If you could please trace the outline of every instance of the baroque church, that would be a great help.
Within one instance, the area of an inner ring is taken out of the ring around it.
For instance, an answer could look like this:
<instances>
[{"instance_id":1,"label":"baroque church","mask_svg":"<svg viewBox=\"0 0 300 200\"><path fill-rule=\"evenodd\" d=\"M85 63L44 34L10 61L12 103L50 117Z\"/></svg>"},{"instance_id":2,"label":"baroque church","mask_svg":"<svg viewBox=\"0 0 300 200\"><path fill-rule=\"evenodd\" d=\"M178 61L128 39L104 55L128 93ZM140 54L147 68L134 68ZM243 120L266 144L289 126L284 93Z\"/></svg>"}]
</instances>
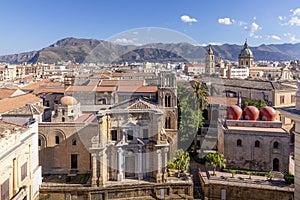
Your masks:
<instances>
[{"instance_id":1,"label":"baroque church","mask_svg":"<svg viewBox=\"0 0 300 200\"><path fill-rule=\"evenodd\" d=\"M112 106L107 110L99 111L98 118L100 128L99 135L92 137L92 147L89 149L92 154L92 186L104 185L108 181L121 181L126 178L154 180L156 182L162 182L166 181L167 175L166 167L171 152L177 148L177 106L176 83L176 78L174 73L166 72L159 73L158 98L158 103L152 102L142 97L127 100Z\"/></svg>"},{"instance_id":2,"label":"baroque church","mask_svg":"<svg viewBox=\"0 0 300 200\"><path fill-rule=\"evenodd\" d=\"M161 71L158 75L158 90L157 101L153 101L142 96L131 98L113 105L106 110L102 110L92 113L81 113L80 108L80 103L74 98L70 96L63 97L59 103L55 105L55 110L52 117L52 122L41 123L39 129L40 160L44 170L48 173L82 173L91 172L92 176L92 186L103 186L109 181L121 181L128 178L141 180L143 179L158 182L165 182L167 176L166 165L172 154L177 148L177 96L176 73L169 71ZM45 156L54 155L55 160L50 162L46 161Z\"/></svg>"}]
</instances>

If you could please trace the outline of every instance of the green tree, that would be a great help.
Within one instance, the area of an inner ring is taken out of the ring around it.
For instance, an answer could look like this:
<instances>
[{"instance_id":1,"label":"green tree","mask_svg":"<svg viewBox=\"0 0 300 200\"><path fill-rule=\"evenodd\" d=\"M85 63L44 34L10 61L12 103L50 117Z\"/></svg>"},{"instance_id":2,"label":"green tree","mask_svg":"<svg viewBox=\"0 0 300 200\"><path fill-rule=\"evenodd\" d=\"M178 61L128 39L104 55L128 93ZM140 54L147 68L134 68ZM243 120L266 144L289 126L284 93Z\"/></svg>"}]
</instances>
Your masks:
<instances>
[{"instance_id":1,"label":"green tree","mask_svg":"<svg viewBox=\"0 0 300 200\"><path fill-rule=\"evenodd\" d=\"M206 85L202 83L200 83L196 81L197 82L194 82L192 86L193 90L193 92L195 96L198 101L199 105L199 108L202 110L207 107L208 103L208 95L209 97L208 89Z\"/></svg>"},{"instance_id":2,"label":"green tree","mask_svg":"<svg viewBox=\"0 0 300 200\"><path fill-rule=\"evenodd\" d=\"M212 166L213 168L213 176L216 176L216 169L217 167L221 168L225 168L226 166L226 159L225 159L223 154L215 153L211 153L206 156L206 160L208 161L208 165Z\"/></svg>"},{"instance_id":3,"label":"green tree","mask_svg":"<svg viewBox=\"0 0 300 200\"><path fill-rule=\"evenodd\" d=\"M242 110L243 109L248 106L254 106L258 108L259 110L264 107L267 106L266 102L263 100L257 100L247 99L243 102L242 106Z\"/></svg>"},{"instance_id":4,"label":"green tree","mask_svg":"<svg viewBox=\"0 0 300 200\"><path fill-rule=\"evenodd\" d=\"M203 124L202 123L202 113L199 107L198 103L193 94L193 91L191 87L184 85L178 85L178 134L178 140L179 148L185 149L186 148L190 146L194 139L198 130L199 125Z\"/></svg>"},{"instance_id":5,"label":"green tree","mask_svg":"<svg viewBox=\"0 0 300 200\"><path fill-rule=\"evenodd\" d=\"M172 160L168 163L168 169L176 169L178 172L178 177L180 177L180 172L186 172L188 169L189 165L190 157L188 152L181 149L179 149L175 151L175 155Z\"/></svg>"}]
</instances>

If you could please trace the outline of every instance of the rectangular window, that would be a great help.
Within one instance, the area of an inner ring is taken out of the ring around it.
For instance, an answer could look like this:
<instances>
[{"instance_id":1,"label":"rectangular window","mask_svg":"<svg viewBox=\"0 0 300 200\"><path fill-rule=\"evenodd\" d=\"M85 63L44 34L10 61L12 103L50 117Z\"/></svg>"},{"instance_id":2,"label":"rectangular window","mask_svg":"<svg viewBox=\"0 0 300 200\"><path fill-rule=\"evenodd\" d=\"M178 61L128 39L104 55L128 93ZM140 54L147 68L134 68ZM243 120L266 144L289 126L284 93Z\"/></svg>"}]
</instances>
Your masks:
<instances>
[{"instance_id":1,"label":"rectangular window","mask_svg":"<svg viewBox=\"0 0 300 200\"><path fill-rule=\"evenodd\" d=\"M171 118L170 117L166 117L165 120L165 129L171 129Z\"/></svg>"},{"instance_id":2,"label":"rectangular window","mask_svg":"<svg viewBox=\"0 0 300 200\"><path fill-rule=\"evenodd\" d=\"M59 136L55 136L55 144L59 144L60 143L60 139Z\"/></svg>"},{"instance_id":3,"label":"rectangular window","mask_svg":"<svg viewBox=\"0 0 300 200\"><path fill-rule=\"evenodd\" d=\"M1 200L9 200L9 179L8 179L2 183L1 188Z\"/></svg>"},{"instance_id":4,"label":"rectangular window","mask_svg":"<svg viewBox=\"0 0 300 200\"><path fill-rule=\"evenodd\" d=\"M133 130L128 130L127 133L127 140L133 140Z\"/></svg>"},{"instance_id":5,"label":"rectangular window","mask_svg":"<svg viewBox=\"0 0 300 200\"><path fill-rule=\"evenodd\" d=\"M143 129L143 139L148 139L149 135L148 137L148 129Z\"/></svg>"},{"instance_id":6,"label":"rectangular window","mask_svg":"<svg viewBox=\"0 0 300 200\"><path fill-rule=\"evenodd\" d=\"M77 154L71 154L71 169L77 169L78 165L77 160Z\"/></svg>"},{"instance_id":7,"label":"rectangular window","mask_svg":"<svg viewBox=\"0 0 300 200\"><path fill-rule=\"evenodd\" d=\"M25 162L21 167L21 181L23 181L27 176L27 162Z\"/></svg>"},{"instance_id":8,"label":"rectangular window","mask_svg":"<svg viewBox=\"0 0 300 200\"><path fill-rule=\"evenodd\" d=\"M113 141L117 141L117 130L111 130L111 140Z\"/></svg>"},{"instance_id":9,"label":"rectangular window","mask_svg":"<svg viewBox=\"0 0 300 200\"><path fill-rule=\"evenodd\" d=\"M282 95L280 97L280 104L284 104L284 101L285 97L286 96Z\"/></svg>"},{"instance_id":10,"label":"rectangular window","mask_svg":"<svg viewBox=\"0 0 300 200\"><path fill-rule=\"evenodd\" d=\"M296 102L296 96L295 95L291 95L291 102L294 103Z\"/></svg>"},{"instance_id":11,"label":"rectangular window","mask_svg":"<svg viewBox=\"0 0 300 200\"><path fill-rule=\"evenodd\" d=\"M101 105L105 105L106 103L106 99L102 98L103 99L98 99L99 104Z\"/></svg>"}]
</instances>

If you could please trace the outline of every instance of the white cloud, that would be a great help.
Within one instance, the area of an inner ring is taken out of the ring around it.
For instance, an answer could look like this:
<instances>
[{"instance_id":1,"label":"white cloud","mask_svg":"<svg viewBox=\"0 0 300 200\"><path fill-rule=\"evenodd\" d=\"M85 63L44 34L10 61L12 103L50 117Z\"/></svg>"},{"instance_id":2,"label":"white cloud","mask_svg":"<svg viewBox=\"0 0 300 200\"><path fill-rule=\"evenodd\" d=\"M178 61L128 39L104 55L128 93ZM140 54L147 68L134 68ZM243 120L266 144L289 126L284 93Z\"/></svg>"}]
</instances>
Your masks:
<instances>
[{"instance_id":1,"label":"white cloud","mask_svg":"<svg viewBox=\"0 0 300 200\"><path fill-rule=\"evenodd\" d=\"M284 36L288 38L289 42L294 43L295 43L300 41L297 37L296 39L296 36L290 33L284 33Z\"/></svg>"},{"instance_id":2,"label":"white cloud","mask_svg":"<svg viewBox=\"0 0 300 200\"><path fill-rule=\"evenodd\" d=\"M208 43L204 43L197 45L200 46L205 47L209 45L218 46L222 45L222 43L216 42L210 42L207 44Z\"/></svg>"},{"instance_id":3,"label":"white cloud","mask_svg":"<svg viewBox=\"0 0 300 200\"><path fill-rule=\"evenodd\" d=\"M248 31L250 35L250 37L254 36L255 32L259 30L260 29L262 28L257 24L254 22L253 22L250 27L248 26L244 26L244 30Z\"/></svg>"},{"instance_id":4,"label":"white cloud","mask_svg":"<svg viewBox=\"0 0 300 200\"><path fill-rule=\"evenodd\" d=\"M221 43L217 42L210 42L209 45L223 45Z\"/></svg>"},{"instance_id":5,"label":"white cloud","mask_svg":"<svg viewBox=\"0 0 300 200\"><path fill-rule=\"evenodd\" d=\"M236 21L234 19L226 18L219 18L218 21L218 23L226 25L230 25Z\"/></svg>"},{"instance_id":6,"label":"white cloud","mask_svg":"<svg viewBox=\"0 0 300 200\"><path fill-rule=\"evenodd\" d=\"M259 35L257 35L252 36L256 39L261 39L263 37Z\"/></svg>"},{"instance_id":7,"label":"white cloud","mask_svg":"<svg viewBox=\"0 0 300 200\"><path fill-rule=\"evenodd\" d=\"M287 18L284 16L278 16L278 19L281 21L285 20Z\"/></svg>"},{"instance_id":8,"label":"white cloud","mask_svg":"<svg viewBox=\"0 0 300 200\"><path fill-rule=\"evenodd\" d=\"M290 42L293 43L299 42L299 39L295 37L297 36L294 35L290 37Z\"/></svg>"},{"instance_id":9,"label":"white cloud","mask_svg":"<svg viewBox=\"0 0 300 200\"><path fill-rule=\"evenodd\" d=\"M114 41L115 43L124 44L130 44L134 43L134 41L129 39L123 38L119 38Z\"/></svg>"},{"instance_id":10,"label":"white cloud","mask_svg":"<svg viewBox=\"0 0 300 200\"><path fill-rule=\"evenodd\" d=\"M258 18L255 16L254 15L253 20L256 20Z\"/></svg>"},{"instance_id":11,"label":"white cloud","mask_svg":"<svg viewBox=\"0 0 300 200\"><path fill-rule=\"evenodd\" d=\"M267 36L267 38L275 40L281 40L281 38L279 36L275 35L270 35L272 36Z\"/></svg>"},{"instance_id":12,"label":"white cloud","mask_svg":"<svg viewBox=\"0 0 300 200\"><path fill-rule=\"evenodd\" d=\"M289 18L286 22L287 23L280 24L283 25L298 26L300 26L300 17L299 19L300 13L300 8L296 8L295 10L292 9L290 10L291 14ZM287 18L280 16L278 16L279 20L281 20L281 21Z\"/></svg>"},{"instance_id":13,"label":"white cloud","mask_svg":"<svg viewBox=\"0 0 300 200\"><path fill-rule=\"evenodd\" d=\"M181 21L185 23L190 23L197 22L197 19L195 18L191 18L191 17L187 15L183 15L182 17L181 15Z\"/></svg>"},{"instance_id":14,"label":"white cloud","mask_svg":"<svg viewBox=\"0 0 300 200\"><path fill-rule=\"evenodd\" d=\"M288 23L290 26L295 26L293 25L297 26L300 26L300 20L297 16L293 16L293 18L292 16Z\"/></svg>"},{"instance_id":15,"label":"white cloud","mask_svg":"<svg viewBox=\"0 0 300 200\"><path fill-rule=\"evenodd\" d=\"M300 8L296 8L295 10L291 10L292 13L293 11L293 16L299 16L300 14Z\"/></svg>"},{"instance_id":16,"label":"white cloud","mask_svg":"<svg viewBox=\"0 0 300 200\"><path fill-rule=\"evenodd\" d=\"M246 22L240 21L238 23L239 26L243 26L247 24Z\"/></svg>"}]
</instances>

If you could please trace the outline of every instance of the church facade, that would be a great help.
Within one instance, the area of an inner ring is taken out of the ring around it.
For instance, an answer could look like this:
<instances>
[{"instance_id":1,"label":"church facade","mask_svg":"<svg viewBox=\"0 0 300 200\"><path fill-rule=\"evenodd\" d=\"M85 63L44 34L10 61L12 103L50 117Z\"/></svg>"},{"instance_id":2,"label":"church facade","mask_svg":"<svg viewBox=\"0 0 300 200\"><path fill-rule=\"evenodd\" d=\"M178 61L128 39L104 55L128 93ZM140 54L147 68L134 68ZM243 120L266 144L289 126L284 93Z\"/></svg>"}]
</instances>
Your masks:
<instances>
[{"instance_id":1,"label":"church facade","mask_svg":"<svg viewBox=\"0 0 300 200\"><path fill-rule=\"evenodd\" d=\"M142 97L127 100L113 106L106 110L101 111L98 115L99 127L99 135L92 137L92 146L90 149L92 156L92 186L98 186L105 185L107 181L121 181L128 178L142 180L150 180L156 182L165 182L167 177L167 173L166 169L167 163L172 153L177 147L177 111L176 78L174 73L162 72L159 76L158 97L158 102L152 102Z\"/></svg>"},{"instance_id":2,"label":"church facade","mask_svg":"<svg viewBox=\"0 0 300 200\"><path fill-rule=\"evenodd\" d=\"M166 166L168 161L177 147L177 96L176 73L169 71L161 71L158 75L158 84L157 101L142 96L129 98L124 101L111 106L108 109L90 113L84 113L80 111L80 104L74 97L68 96L61 98L60 102L54 106L54 110L52 114L52 122L39 123L39 139L40 161L45 173L81 173L92 172L92 186L103 186L109 181L121 181L128 178L132 179L147 180L158 182L165 182L167 177ZM49 157L53 157L53 161L49 161Z\"/></svg>"}]
</instances>

